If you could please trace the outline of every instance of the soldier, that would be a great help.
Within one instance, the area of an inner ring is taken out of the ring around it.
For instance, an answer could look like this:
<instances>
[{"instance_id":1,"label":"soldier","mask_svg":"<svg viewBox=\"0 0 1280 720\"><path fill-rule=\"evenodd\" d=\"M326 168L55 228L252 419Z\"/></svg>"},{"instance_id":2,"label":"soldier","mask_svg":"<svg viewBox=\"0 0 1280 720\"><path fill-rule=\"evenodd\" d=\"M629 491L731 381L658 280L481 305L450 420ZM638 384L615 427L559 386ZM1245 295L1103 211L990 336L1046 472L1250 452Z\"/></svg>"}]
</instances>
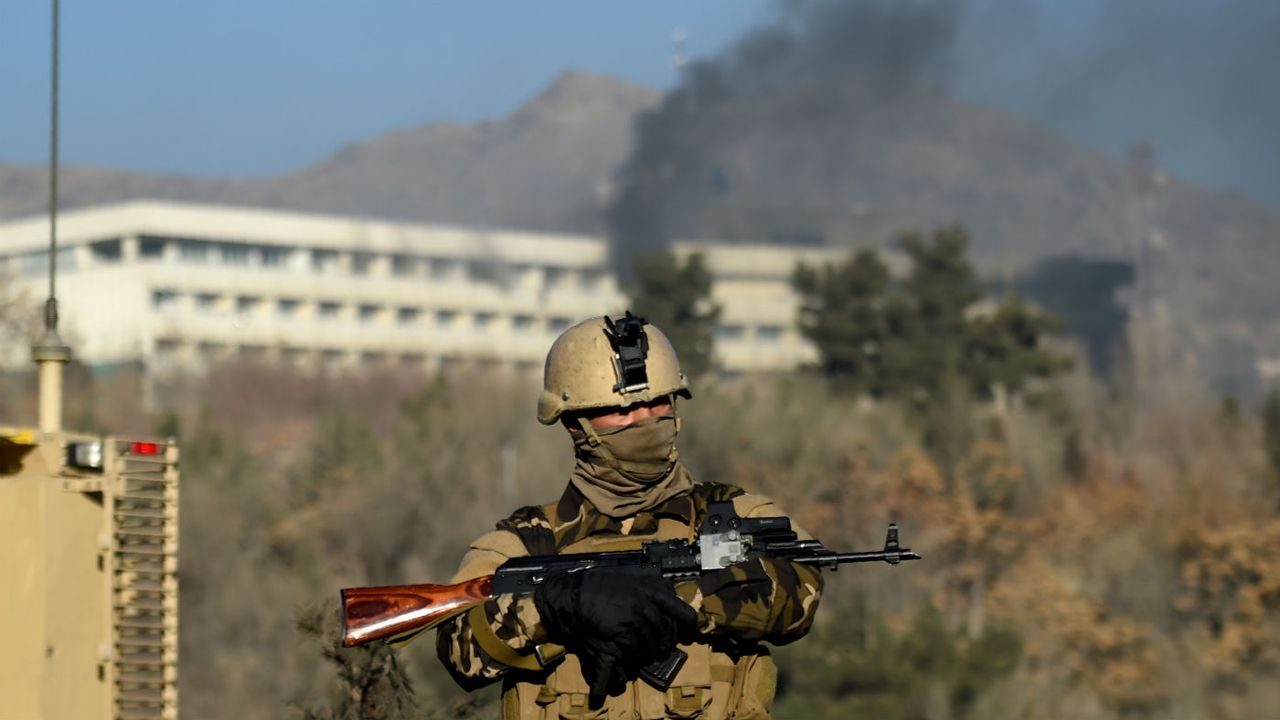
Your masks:
<instances>
[{"instance_id":1,"label":"soldier","mask_svg":"<svg viewBox=\"0 0 1280 720\"><path fill-rule=\"evenodd\" d=\"M461 686L470 689L503 679L503 718L550 720L554 718L768 718L776 683L776 669L761 640L780 645L801 638L811 626L823 584L818 569L764 557L673 585L602 568L552 576L532 595L502 595L439 627L437 654ZM637 549L647 540L694 539L708 502L731 499L741 517L779 516L781 511L767 498L728 485L696 482L678 458L675 442L680 426L675 396L692 397L672 346L659 329L628 313L622 319L592 318L567 329L554 343L547 357L537 419L546 425L561 421L573 442L576 464L564 493L555 503L521 508L471 544L452 583L490 574L507 560L519 556ZM669 656L678 646L688 658L665 692L638 678L640 668Z\"/></svg>"}]
</instances>

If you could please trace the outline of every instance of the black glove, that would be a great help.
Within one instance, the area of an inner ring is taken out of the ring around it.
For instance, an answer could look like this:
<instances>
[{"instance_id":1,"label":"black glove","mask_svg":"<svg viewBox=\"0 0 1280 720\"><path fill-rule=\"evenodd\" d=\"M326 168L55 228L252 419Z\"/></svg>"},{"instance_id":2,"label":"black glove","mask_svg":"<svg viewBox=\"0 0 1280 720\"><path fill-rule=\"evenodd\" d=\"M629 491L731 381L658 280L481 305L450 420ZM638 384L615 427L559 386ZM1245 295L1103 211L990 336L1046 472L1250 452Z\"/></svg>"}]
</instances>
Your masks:
<instances>
[{"instance_id":1,"label":"black glove","mask_svg":"<svg viewBox=\"0 0 1280 720\"><path fill-rule=\"evenodd\" d=\"M579 656L592 696L599 698L616 690L641 668L668 657L675 648L680 633L696 628L697 615L693 608L678 598L669 583L662 579L609 568L597 568L554 575L541 584L534 593L534 600L549 640L562 644Z\"/></svg>"}]
</instances>

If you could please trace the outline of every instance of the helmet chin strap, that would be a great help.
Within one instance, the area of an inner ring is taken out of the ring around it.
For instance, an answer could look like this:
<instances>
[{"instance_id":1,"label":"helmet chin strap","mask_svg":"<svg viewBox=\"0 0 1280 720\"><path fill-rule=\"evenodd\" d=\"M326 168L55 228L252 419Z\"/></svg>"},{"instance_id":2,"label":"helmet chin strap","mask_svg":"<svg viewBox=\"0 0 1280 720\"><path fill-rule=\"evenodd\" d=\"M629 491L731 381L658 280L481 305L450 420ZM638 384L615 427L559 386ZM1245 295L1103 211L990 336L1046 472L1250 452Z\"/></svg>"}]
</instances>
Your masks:
<instances>
[{"instance_id":1,"label":"helmet chin strap","mask_svg":"<svg viewBox=\"0 0 1280 720\"><path fill-rule=\"evenodd\" d=\"M605 463L609 467L613 470L629 477L628 473L624 470L616 457L608 447L600 439L594 428L586 417L582 415L577 415L576 419L580 428L586 435L588 444Z\"/></svg>"},{"instance_id":2,"label":"helmet chin strap","mask_svg":"<svg viewBox=\"0 0 1280 720\"><path fill-rule=\"evenodd\" d=\"M584 415L578 414L573 417L586 436L591 447L595 448L600 446L601 442L593 427Z\"/></svg>"}]
</instances>

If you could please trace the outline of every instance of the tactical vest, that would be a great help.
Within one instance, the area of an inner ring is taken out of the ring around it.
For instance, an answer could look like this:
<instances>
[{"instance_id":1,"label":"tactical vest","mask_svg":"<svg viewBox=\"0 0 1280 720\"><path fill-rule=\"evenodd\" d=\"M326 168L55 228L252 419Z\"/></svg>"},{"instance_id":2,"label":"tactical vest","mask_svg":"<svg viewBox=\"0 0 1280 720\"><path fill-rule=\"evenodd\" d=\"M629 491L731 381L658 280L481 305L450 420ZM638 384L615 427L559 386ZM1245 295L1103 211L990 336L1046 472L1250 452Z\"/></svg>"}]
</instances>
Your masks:
<instances>
[{"instance_id":1,"label":"tactical vest","mask_svg":"<svg viewBox=\"0 0 1280 720\"><path fill-rule=\"evenodd\" d=\"M505 677L502 701L505 720L657 720L663 718L698 718L702 720L767 720L776 685L777 671L767 649L757 643L718 642L714 644L680 644L689 658L666 692L639 680L629 682L622 694L608 697L599 709L588 706L589 689L576 656L568 653L560 662L541 672L511 672ZM733 498L738 513L746 517L755 506L764 502L730 485L696 484L692 492L695 511L691 526L675 518L659 518L657 532L649 535L594 535L559 548L545 518L553 515L556 504L524 509L542 522L522 523L515 531L531 555L557 553L562 554L637 549L648 540L694 539L708 502Z\"/></svg>"}]
</instances>

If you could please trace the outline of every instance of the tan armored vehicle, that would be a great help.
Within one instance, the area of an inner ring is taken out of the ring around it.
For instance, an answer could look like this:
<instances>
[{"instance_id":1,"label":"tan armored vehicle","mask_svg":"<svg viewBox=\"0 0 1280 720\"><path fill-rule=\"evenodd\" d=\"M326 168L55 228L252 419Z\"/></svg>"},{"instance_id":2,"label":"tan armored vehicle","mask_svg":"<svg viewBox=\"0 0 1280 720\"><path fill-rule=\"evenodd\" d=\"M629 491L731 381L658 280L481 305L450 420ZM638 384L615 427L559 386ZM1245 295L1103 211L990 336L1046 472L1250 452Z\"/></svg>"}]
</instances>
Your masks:
<instances>
[{"instance_id":1,"label":"tan armored vehicle","mask_svg":"<svg viewBox=\"0 0 1280 720\"><path fill-rule=\"evenodd\" d=\"M0 426L0 635L5 639L0 658L0 720L113 720L177 718L177 633L178 451L173 442L100 436Z\"/></svg>"}]
</instances>

